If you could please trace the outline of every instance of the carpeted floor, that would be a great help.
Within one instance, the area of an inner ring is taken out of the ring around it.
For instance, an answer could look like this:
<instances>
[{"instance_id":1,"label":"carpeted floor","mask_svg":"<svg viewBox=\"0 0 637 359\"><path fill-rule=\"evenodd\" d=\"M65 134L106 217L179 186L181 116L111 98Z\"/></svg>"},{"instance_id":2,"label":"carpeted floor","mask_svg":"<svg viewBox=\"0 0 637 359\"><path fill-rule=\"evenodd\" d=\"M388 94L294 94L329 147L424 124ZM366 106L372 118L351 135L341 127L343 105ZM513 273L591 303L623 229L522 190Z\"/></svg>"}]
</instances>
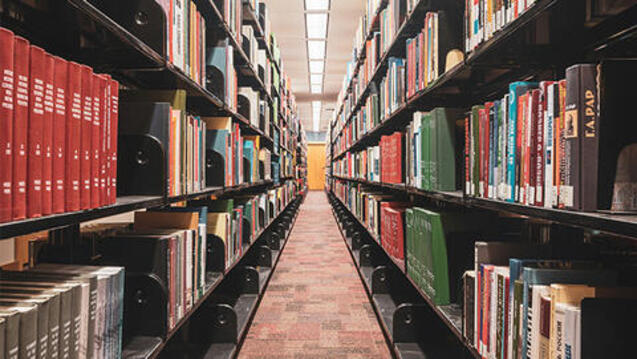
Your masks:
<instances>
[{"instance_id":1,"label":"carpeted floor","mask_svg":"<svg viewBox=\"0 0 637 359\"><path fill-rule=\"evenodd\" d=\"M332 214L326 196L323 192L310 192L302 206L292 233L253 321L239 355L240 359L265 358L281 359L288 358L391 358L390 354L375 315Z\"/></svg>"}]
</instances>

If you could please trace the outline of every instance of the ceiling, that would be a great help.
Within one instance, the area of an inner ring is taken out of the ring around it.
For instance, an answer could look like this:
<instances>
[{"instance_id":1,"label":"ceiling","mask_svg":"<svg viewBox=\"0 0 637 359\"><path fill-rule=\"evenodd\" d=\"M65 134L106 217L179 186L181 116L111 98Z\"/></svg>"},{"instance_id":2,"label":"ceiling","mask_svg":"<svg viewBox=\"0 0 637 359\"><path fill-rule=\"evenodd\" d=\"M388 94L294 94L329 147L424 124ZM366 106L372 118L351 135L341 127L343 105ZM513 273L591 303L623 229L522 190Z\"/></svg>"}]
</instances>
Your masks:
<instances>
[{"instance_id":1,"label":"ceiling","mask_svg":"<svg viewBox=\"0 0 637 359\"><path fill-rule=\"evenodd\" d=\"M348 62L352 59L352 47L359 20L363 13L363 0L331 0L328 24L327 47L323 94L311 94L310 87L305 25L305 11L304 0L264 0L268 8L268 15L271 21L271 29L275 34L280 47L284 72L291 78L292 88L296 96L299 109L299 114L306 130L311 131L313 127L311 101L320 99L323 103L319 131L327 130L343 80Z\"/></svg>"}]
</instances>

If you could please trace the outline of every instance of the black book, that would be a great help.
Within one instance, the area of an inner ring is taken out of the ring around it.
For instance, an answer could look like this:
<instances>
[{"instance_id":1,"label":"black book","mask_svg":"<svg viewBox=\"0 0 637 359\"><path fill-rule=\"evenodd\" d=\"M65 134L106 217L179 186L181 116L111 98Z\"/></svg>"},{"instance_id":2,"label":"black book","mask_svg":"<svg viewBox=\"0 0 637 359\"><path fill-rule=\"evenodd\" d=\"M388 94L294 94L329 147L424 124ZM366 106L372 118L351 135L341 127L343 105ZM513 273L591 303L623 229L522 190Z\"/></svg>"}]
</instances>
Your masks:
<instances>
[{"instance_id":1,"label":"black book","mask_svg":"<svg viewBox=\"0 0 637 359\"><path fill-rule=\"evenodd\" d=\"M586 211L609 210L625 212L637 210L637 195L633 181L618 178L618 160L622 151L632 144L637 143L637 121L623 121L635 115L633 105L637 99L635 93L626 86L637 82L637 60L632 60L604 60L596 68L596 72L592 69L585 71L587 76L598 76L590 78L581 78L580 101L580 106L581 152L581 186L582 190L581 209ZM625 168L637 168L637 162L633 159L621 165ZM567 89L571 88L567 82Z\"/></svg>"},{"instance_id":2,"label":"black book","mask_svg":"<svg viewBox=\"0 0 637 359\"><path fill-rule=\"evenodd\" d=\"M584 136L589 136L590 132L584 133L584 128L597 121L597 89L596 82L597 70L595 64L578 64L567 68L566 73L565 126L565 143L564 156L567 164L564 176L564 191L560 190L560 196L565 195L565 204L567 208L579 210L583 209L582 202L582 194L584 190L582 186L582 161L584 157L582 144ZM589 147L585 152L590 153L593 149ZM586 192L586 198L591 192Z\"/></svg>"}]
</instances>

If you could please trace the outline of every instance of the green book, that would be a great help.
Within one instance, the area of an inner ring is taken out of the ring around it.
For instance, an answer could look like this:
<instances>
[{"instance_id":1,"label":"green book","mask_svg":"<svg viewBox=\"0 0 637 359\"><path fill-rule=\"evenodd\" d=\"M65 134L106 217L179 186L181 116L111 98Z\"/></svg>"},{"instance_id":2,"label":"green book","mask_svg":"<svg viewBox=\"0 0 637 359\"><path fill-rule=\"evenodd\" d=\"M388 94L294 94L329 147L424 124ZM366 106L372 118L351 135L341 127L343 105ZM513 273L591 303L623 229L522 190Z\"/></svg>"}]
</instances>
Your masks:
<instances>
[{"instance_id":1,"label":"green book","mask_svg":"<svg viewBox=\"0 0 637 359\"><path fill-rule=\"evenodd\" d=\"M413 223L414 211L411 207L405 210L405 221L406 225L405 242L405 263L407 275L415 281L413 282L417 282L417 275L416 264L412 255L411 252L415 244L416 233L414 233L414 227Z\"/></svg>"},{"instance_id":2,"label":"green book","mask_svg":"<svg viewBox=\"0 0 637 359\"><path fill-rule=\"evenodd\" d=\"M229 199L225 200L217 200L213 201L208 205L208 209L209 213L217 213L221 212L232 213L234 209L234 200L232 199Z\"/></svg>"},{"instance_id":3,"label":"green book","mask_svg":"<svg viewBox=\"0 0 637 359\"><path fill-rule=\"evenodd\" d=\"M475 196L479 196L480 166L479 127L479 110L484 109L484 106L477 105L472 107L471 118L471 139L472 143L471 158L471 170L472 176L471 180L472 184L472 189L471 193Z\"/></svg>"},{"instance_id":4,"label":"green book","mask_svg":"<svg viewBox=\"0 0 637 359\"><path fill-rule=\"evenodd\" d=\"M436 184L438 185L433 190L446 191L456 191L456 140L455 136L456 132L456 119L461 116L462 110L446 108L438 108L433 110L435 125L435 131L431 131L435 134L436 142L434 151L435 155L435 163L437 179Z\"/></svg>"}]
</instances>

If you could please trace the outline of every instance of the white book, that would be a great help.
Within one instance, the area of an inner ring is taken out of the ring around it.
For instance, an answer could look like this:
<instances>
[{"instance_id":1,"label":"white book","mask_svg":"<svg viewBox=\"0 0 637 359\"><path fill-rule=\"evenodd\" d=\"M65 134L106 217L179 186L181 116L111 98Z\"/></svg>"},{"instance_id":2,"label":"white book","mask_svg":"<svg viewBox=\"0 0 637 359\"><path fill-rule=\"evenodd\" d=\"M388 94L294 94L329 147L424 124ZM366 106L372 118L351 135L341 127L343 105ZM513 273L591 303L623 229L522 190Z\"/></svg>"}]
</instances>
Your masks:
<instances>
[{"instance_id":1,"label":"white book","mask_svg":"<svg viewBox=\"0 0 637 359\"><path fill-rule=\"evenodd\" d=\"M550 296L550 286L542 285L532 285L530 289L532 293L528 311L529 315L528 322L528 327L527 350L529 354L528 358L540 358L540 324L541 320L540 315L541 307L540 303L543 296Z\"/></svg>"},{"instance_id":2,"label":"white book","mask_svg":"<svg viewBox=\"0 0 637 359\"><path fill-rule=\"evenodd\" d=\"M551 208L554 204L553 180L554 160L554 135L553 131L554 121L554 86L549 85L546 94L544 94L546 105L546 109L544 109L544 127L543 132L545 157L544 186L544 207Z\"/></svg>"}]
</instances>

